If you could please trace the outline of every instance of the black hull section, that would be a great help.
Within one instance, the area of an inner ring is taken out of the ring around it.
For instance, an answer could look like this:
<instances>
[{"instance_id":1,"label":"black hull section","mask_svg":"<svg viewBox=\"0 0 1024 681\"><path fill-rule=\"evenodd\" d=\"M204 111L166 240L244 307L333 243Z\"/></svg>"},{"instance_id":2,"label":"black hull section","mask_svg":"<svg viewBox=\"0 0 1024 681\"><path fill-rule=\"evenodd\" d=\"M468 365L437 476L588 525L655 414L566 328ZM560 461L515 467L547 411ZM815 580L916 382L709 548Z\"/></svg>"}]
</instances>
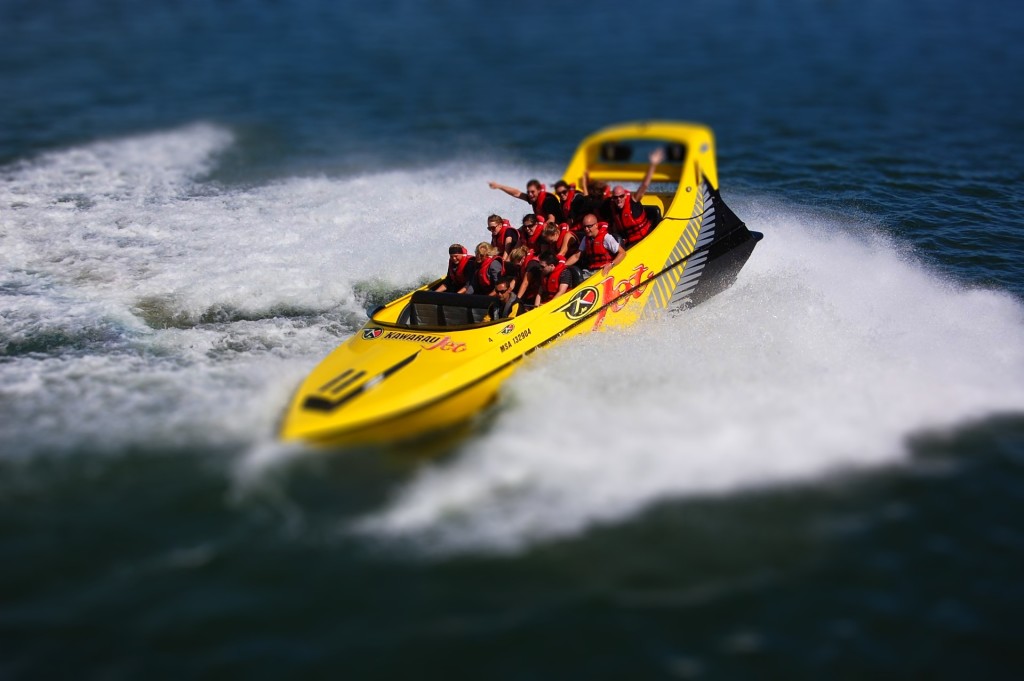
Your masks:
<instances>
[{"instance_id":1,"label":"black hull section","mask_svg":"<svg viewBox=\"0 0 1024 681\"><path fill-rule=\"evenodd\" d=\"M713 243L709 251L708 261L700 281L690 298L690 305L697 305L730 287L735 281L740 271L752 253L756 243L764 236L758 232L751 232L745 226L741 230L737 230L720 240Z\"/></svg>"},{"instance_id":2,"label":"black hull section","mask_svg":"<svg viewBox=\"0 0 1024 681\"><path fill-rule=\"evenodd\" d=\"M684 302L683 307L690 307L701 303L730 287L735 281L740 271L751 255L757 242L763 238L762 233L750 231L722 200L718 191L709 189L715 222L714 239L707 246L707 258L697 284Z\"/></svg>"}]
</instances>

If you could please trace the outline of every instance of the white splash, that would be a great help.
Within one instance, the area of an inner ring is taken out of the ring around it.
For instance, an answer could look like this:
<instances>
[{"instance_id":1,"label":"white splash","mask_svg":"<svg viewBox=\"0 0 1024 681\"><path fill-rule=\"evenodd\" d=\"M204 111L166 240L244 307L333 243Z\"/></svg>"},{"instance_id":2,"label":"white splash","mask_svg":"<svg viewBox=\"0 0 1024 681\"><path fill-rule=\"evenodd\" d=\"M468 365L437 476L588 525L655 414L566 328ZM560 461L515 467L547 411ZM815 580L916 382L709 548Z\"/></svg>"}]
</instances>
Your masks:
<instances>
[{"instance_id":1,"label":"white splash","mask_svg":"<svg viewBox=\"0 0 1024 681\"><path fill-rule=\"evenodd\" d=\"M398 170L348 178L292 178L250 188L220 187L205 180L234 139L230 131L205 123L182 128L47 153L0 169L0 355L11 358L0 366L0 456L29 456L38 451L120 450L126 447L189 443L233 446L260 452L293 388L304 374L365 317L356 286L378 286L383 292L410 287L445 271L449 243L474 244L488 236L485 216L498 209L518 221L528 206L488 187L482 176L525 176L525 171L471 167L453 162L422 170Z\"/></svg>"},{"instance_id":2,"label":"white splash","mask_svg":"<svg viewBox=\"0 0 1024 681\"><path fill-rule=\"evenodd\" d=\"M357 523L356 532L411 541L429 551L516 551L534 542L578 534L595 525L622 521L659 501L817 479L844 470L898 463L906 458L905 438L924 429L947 427L1000 412L1024 410L1024 309L1012 297L998 292L962 289L940 278L867 227L828 225L820 218L757 202L736 203L737 214L766 235L733 288L702 306L677 316L648 321L623 332L606 332L557 345L522 370L507 384L509 404L491 433L471 444L461 456L427 468L396 495L391 505Z\"/></svg>"}]
</instances>

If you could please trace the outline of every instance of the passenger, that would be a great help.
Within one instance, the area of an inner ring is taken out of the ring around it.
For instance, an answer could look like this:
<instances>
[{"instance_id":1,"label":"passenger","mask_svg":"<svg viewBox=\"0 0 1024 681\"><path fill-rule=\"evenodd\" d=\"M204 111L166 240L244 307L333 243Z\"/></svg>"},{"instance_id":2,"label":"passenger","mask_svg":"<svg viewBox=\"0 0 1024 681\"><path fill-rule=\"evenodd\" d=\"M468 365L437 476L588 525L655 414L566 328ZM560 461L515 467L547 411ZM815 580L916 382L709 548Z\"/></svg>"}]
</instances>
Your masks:
<instances>
[{"instance_id":1,"label":"passenger","mask_svg":"<svg viewBox=\"0 0 1024 681\"><path fill-rule=\"evenodd\" d=\"M488 295L492 293L496 283L503 275L503 262L499 255L497 250L492 244L485 242L480 242L475 249L475 259L477 266L475 275L471 278L465 292L478 295Z\"/></svg>"},{"instance_id":2,"label":"passenger","mask_svg":"<svg viewBox=\"0 0 1024 681\"><path fill-rule=\"evenodd\" d=\"M590 180L588 174L584 172L583 181L583 190L586 200L584 207L584 215L587 213L592 213L596 215L600 221L608 222L611 218L610 211L610 206L608 200L611 193L611 189L606 182L598 180ZM582 225L577 235L582 240Z\"/></svg>"},{"instance_id":3,"label":"passenger","mask_svg":"<svg viewBox=\"0 0 1024 681\"><path fill-rule=\"evenodd\" d=\"M578 248L579 239L572 232L566 222L559 225L548 223L544 228L541 234L540 245L537 249L538 253L552 252L564 259Z\"/></svg>"},{"instance_id":4,"label":"passenger","mask_svg":"<svg viewBox=\"0 0 1024 681\"><path fill-rule=\"evenodd\" d=\"M517 268L512 272L516 277L518 284L516 295L522 302L524 308L528 309L532 308L536 295L539 291L542 283L542 277L540 273L541 262L532 250L525 246L521 246L513 250L510 256L509 264Z\"/></svg>"},{"instance_id":5,"label":"passenger","mask_svg":"<svg viewBox=\"0 0 1024 681\"><path fill-rule=\"evenodd\" d=\"M563 220L561 205L558 199L554 195L547 193L544 186L537 179L531 179L527 184L526 192L492 181L488 183L490 188L500 190L515 198L523 200L531 204L534 213L543 217L544 221L552 221L559 222Z\"/></svg>"},{"instance_id":6,"label":"passenger","mask_svg":"<svg viewBox=\"0 0 1024 681\"><path fill-rule=\"evenodd\" d=\"M522 302L516 294L514 290L515 278L511 276L503 276L498 282L494 289L494 293L497 300L491 307L490 312L491 318L495 320L499 319L515 317L518 313L522 311Z\"/></svg>"},{"instance_id":7,"label":"passenger","mask_svg":"<svg viewBox=\"0 0 1024 681\"><path fill-rule=\"evenodd\" d=\"M624 259L626 251L608 231L607 223L599 222L594 214L589 214L584 217L582 224L585 231L585 237L580 243L578 250L567 259L567 265L574 265L578 262L583 271L584 277L588 277L599 269L603 276L607 276L611 268L616 265Z\"/></svg>"},{"instance_id":8,"label":"passenger","mask_svg":"<svg viewBox=\"0 0 1024 681\"><path fill-rule=\"evenodd\" d=\"M570 184L562 179L554 184L555 192L560 198L564 221L568 223L572 231L577 233L581 231L580 223L587 212L588 201L585 195L577 190L574 184Z\"/></svg>"},{"instance_id":9,"label":"passenger","mask_svg":"<svg viewBox=\"0 0 1024 681\"><path fill-rule=\"evenodd\" d=\"M519 238L518 230L512 228L509 221L496 214L491 214L487 220L487 228L492 234L492 238L491 243L498 251L503 260L507 260L507 255L515 246Z\"/></svg>"},{"instance_id":10,"label":"passenger","mask_svg":"<svg viewBox=\"0 0 1024 681\"><path fill-rule=\"evenodd\" d=\"M537 215L532 213L524 215L521 228L518 230L519 234L519 239L518 243L525 245L536 250L538 240L541 234L539 227L542 221L539 220Z\"/></svg>"},{"instance_id":11,"label":"passenger","mask_svg":"<svg viewBox=\"0 0 1024 681\"><path fill-rule=\"evenodd\" d=\"M651 224L641 200L649 187L656 166L664 160L665 154L664 149L659 146L649 154L649 167L641 184L632 196L620 184L613 187L610 200L611 229L622 238L624 247L632 247L650 232Z\"/></svg>"},{"instance_id":12,"label":"passenger","mask_svg":"<svg viewBox=\"0 0 1024 681\"><path fill-rule=\"evenodd\" d=\"M447 275L435 291L440 292L450 291L455 292L461 292L475 273L475 261L464 246L456 243L449 246L449 262Z\"/></svg>"},{"instance_id":13,"label":"passenger","mask_svg":"<svg viewBox=\"0 0 1024 681\"><path fill-rule=\"evenodd\" d=\"M572 274L567 263L551 253L545 253L541 258L541 266L542 284L540 290L535 298L535 306L539 306L566 292L572 285Z\"/></svg>"}]
</instances>

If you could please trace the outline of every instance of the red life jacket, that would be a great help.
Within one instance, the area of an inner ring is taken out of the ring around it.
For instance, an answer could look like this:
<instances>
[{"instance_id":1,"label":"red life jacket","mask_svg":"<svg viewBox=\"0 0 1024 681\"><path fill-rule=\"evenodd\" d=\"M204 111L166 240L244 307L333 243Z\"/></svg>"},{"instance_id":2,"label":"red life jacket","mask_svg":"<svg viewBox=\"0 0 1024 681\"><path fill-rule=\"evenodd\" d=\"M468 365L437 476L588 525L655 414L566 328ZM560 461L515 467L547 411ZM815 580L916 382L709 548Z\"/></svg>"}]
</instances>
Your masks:
<instances>
[{"instance_id":1,"label":"red life jacket","mask_svg":"<svg viewBox=\"0 0 1024 681\"><path fill-rule=\"evenodd\" d=\"M538 222L531 237L524 227L519 228L518 232L519 234L519 243L534 248L536 245L542 229L542 222Z\"/></svg>"},{"instance_id":2,"label":"red life jacket","mask_svg":"<svg viewBox=\"0 0 1024 681\"><path fill-rule=\"evenodd\" d=\"M531 263L539 261L533 250L530 250L519 266L519 282L527 281L527 271ZM542 282L538 278L531 282L524 291L522 298L530 303L540 290Z\"/></svg>"},{"instance_id":3,"label":"red life jacket","mask_svg":"<svg viewBox=\"0 0 1024 681\"><path fill-rule=\"evenodd\" d=\"M583 231L581 224L583 215L572 216L571 211L572 203L577 196L583 196L577 190L574 184L570 184L565 198L562 202L563 218L567 223L569 230L579 237L579 234Z\"/></svg>"},{"instance_id":4,"label":"red life jacket","mask_svg":"<svg viewBox=\"0 0 1024 681\"><path fill-rule=\"evenodd\" d=\"M571 236L572 232L568 223L563 223L559 224L560 230L559 238L554 245L555 253L559 253L566 241ZM576 237L578 245L579 242L579 237Z\"/></svg>"},{"instance_id":5,"label":"red life jacket","mask_svg":"<svg viewBox=\"0 0 1024 681\"><path fill-rule=\"evenodd\" d=\"M449 260L448 276L453 286L456 291L465 286L467 282L467 278L465 274L465 270L469 262L472 258L468 257L464 257L459 259L458 263L453 265ZM463 247L463 255L466 256L466 249Z\"/></svg>"},{"instance_id":6,"label":"red life jacket","mask_svg":"<svg viewBox=\"0 0 1024 681\"><path fill-rule=\"evenodd\" d=\"M500 258L497 256L488 256L479 265L475 278L478 285L474 288L479 290L474 290L475 294L489 293L497 283L491 280L488 274L489 267L493 261Z\"/></svg>"},{"instance_id":7,"label":"red life jacket","mask_svg":"<svg viewBox=\"0 0 1024 681\"><path fill-rule=\"evenodd\" d=\"M535 200L531 202L534 209L534 213L541 216L546 220L547 216L543 214L543 205L547 197L546 186L542 184Z\"/></svg>"},{"instance_id":8,"label":"red life jacket","mask_svg":"<svg viewBox=\"0 0 1024 681\"><path fill-rule=\"evenodd\" d=\"M608 234L608 227L607 223L602 222L598 224L598 234L593 238L588 237L583 256L585 262L584 269L595 270L600 268L614 260L614 256L606 247L604 243L605 236Z\"/></svg>"},{"instance_id":9,"label":"red life jacket","mask_svg":"<svg viewBox=\"0 0 1024 681\"><path fill-rule=\"evenodd\" d=\"M566 196L561 203L563 211L563 216L567 219L569 218L570 210L573 201L578 192L574 184L569 184Z\"/></svg>"},{"instance_id":10,"label":"red life jacket","mask_svg":"<svg viewBox=\"0 0 1024 681\"><path fill-rule=\"evenodd\" d=\"M641 215L638 219L633 216L631 194L626 191L622 210L612 209L612 215L614 224L617 232L623 236L624 244L628 247L636 243L649 233L651 225L645 211L641 209Z\"/></svg>"},{"instance_id":11,"label":"red life jacket","mask_svg":"<svg viewBox=\"0 0 1024 681\"><path fill-rule=\"evenodd\" d=\"M560 261L547 277L541 289L541 303L547 302L553 299L557 293L560 286L560 279L562 274L565 269L566 265L564 261Z\"/></svg>"},{"instance_id":12,"label":"red life jacket","mask_svg":"<svg viewBox=\"0 0 1024 681\"><path fill-rule=\"evenodd\" d=\"M512 227L509 221L506 219L502 221L502 226L492 234L492 245L499 250L499 255L504 255L505 251L505 240L511 234L513 238L511 246L513 249L516 245L519 237L518 231Z\"/></svg>"}]
</instances>

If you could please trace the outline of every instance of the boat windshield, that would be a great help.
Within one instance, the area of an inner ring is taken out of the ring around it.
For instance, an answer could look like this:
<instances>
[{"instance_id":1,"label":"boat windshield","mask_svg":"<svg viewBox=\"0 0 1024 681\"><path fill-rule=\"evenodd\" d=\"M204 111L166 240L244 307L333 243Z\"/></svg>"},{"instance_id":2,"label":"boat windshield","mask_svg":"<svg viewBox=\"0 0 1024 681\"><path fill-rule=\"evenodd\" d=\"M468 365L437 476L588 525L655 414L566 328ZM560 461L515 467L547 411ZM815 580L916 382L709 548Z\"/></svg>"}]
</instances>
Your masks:
<instances>
[{"instance_id":1,"label":"boat windshield","mask_svg":"<svg viewBox=\"0 0 1024 681\"><path fill-rule=\"evenodd\" d=\"M497 302L496 298L489 296L427 291L417 291L412 294L409 302L398 318L397 324L412 327L445 327L473 325L491 321L490 312Z\"/></svg>"}]
</instances>

